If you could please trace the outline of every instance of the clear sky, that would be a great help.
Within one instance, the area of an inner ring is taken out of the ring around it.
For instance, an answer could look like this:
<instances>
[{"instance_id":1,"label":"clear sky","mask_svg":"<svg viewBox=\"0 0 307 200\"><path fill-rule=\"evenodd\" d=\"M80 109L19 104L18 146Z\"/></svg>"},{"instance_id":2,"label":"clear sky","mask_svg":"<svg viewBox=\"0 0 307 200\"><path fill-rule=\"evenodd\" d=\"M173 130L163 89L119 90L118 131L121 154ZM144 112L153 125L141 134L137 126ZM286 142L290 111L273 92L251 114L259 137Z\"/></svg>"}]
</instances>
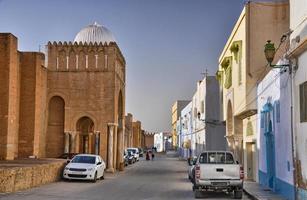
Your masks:
<instances>
[{"instance_id":1,"label":"clear sky","mask_svg":"<svg viewBox=\"0 0 307 200\"><path fill-rule=\"evenodd\" d=\"M190 100L196 89L196 81L203 79L201 74L207 68L210 75L214 75L217 68L217 60L244 5L244 0L95 0L0 0L0 32L11 32L19 38L19 49L23 51L38 51L39 45L44 46L49 41L72 41L79 30L95 21L105 26L112 31L125 57L127 64L126 112L132 113L135 119L141 120L144 129L150 131L167 131L171 129L171 105L176 100Z\"/></svg>"}]
</instances>

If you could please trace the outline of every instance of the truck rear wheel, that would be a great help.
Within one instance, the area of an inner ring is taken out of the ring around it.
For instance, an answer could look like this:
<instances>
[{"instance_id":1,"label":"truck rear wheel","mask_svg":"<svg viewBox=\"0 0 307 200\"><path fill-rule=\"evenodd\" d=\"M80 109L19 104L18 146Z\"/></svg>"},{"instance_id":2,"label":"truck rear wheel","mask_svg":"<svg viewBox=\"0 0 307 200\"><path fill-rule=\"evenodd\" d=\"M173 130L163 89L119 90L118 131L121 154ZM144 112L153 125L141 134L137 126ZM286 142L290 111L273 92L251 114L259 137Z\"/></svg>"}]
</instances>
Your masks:
<instances>
[{"instance_id":1,"label":"truck rear wheel","mask_svg":"<svg viewBox=\"0 0 307 200\"><path fill-rule=\"evenodd\" d=\"M202 197L202 195L201 191L200 191L196 189L194 191L194 196L197 200L198 199Z\"/></svg>"},{"instance_id":2,"label":"truck rear wheel","mask_svg":"<svg viewBox=\"0 0 307 200\"><path fill-rule=\"evenodd\" d=\"M242 199L243 195L243 190L241 189L235 189L234 192L234 198L237 199Z\"/></svg>"}]
</instances>

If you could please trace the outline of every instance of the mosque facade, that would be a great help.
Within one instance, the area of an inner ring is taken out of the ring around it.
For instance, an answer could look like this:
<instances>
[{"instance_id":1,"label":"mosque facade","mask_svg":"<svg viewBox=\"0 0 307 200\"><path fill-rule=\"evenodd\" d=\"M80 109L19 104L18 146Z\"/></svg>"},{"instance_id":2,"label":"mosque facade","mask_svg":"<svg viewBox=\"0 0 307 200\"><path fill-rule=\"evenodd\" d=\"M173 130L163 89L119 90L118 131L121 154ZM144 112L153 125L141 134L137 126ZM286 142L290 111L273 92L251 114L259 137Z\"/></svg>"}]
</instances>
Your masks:
<instances>
[{"instance_id":1,"label":"mosque facade","mask_svg":"<svg viewBox=\"0 0 307 200\"><path fill-rule=\"evenodd\" d=\"M9 33L0 33L0 82L1 86L0 91L0 158L9 160L31 156L38 157L56 158L65 153L88 153L101 155L107 164L108 171L112 171L123 168L123 160L125 112L125 78L126 72L125 59L111 32L104 26L95 23L82 29L76 36L74 41L64 42L48 42L45 54L37 52L24 52L18 51L16 37Z\"/></svg>"}]
</instances>

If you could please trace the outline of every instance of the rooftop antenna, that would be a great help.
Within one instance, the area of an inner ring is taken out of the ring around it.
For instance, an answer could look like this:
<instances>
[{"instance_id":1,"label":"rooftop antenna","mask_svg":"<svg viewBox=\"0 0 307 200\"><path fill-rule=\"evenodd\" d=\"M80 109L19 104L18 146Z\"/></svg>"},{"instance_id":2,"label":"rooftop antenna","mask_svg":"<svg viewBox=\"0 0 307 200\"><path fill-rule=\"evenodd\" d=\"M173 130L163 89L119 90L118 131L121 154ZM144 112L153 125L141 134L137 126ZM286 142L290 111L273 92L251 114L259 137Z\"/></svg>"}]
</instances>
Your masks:
<instances>
[{"instance_id":1,"label":"rooftop antenna","mask_svg":"<svg viewBox=\"0 0 307 200\"><path fill-rule=\"evenodd\" d=\"M205 72L201 73L204 77L207 77L209 73L208 74L208 69L206 68Z\"/></svg>"}]
</instances>

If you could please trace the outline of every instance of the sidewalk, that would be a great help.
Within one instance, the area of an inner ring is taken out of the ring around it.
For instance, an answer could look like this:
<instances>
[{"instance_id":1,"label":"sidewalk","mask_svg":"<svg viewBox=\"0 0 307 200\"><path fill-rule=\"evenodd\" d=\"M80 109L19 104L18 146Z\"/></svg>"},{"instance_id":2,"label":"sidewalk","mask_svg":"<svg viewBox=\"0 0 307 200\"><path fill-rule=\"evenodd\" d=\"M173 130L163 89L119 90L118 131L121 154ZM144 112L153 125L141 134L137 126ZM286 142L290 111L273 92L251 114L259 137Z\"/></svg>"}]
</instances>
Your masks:
<instances>
[{"instance_id":1,"label":"sidewalk","mask_svg":"<svg viewBox=\"0 0 307 200\"><path fill-rule=\"evenodd\" d=\"M284 198L271 191L270 189L263 186L255 182L247 181L245 181L244 184L244 191L248 196L254 200L286 200L286 198Z\"/></svg>"},{"instance_id":2,"label":"sidewalk","mask_svg":"<svg viewBox=\"0 0 307 200\"><path fill-rule=\"evenodd\" d=\"M169 150L171 151L166 151L166 156L169 157L178 157L179 155L177 154L179 153L173 150Z\"/></svg>"}]
</instances>

